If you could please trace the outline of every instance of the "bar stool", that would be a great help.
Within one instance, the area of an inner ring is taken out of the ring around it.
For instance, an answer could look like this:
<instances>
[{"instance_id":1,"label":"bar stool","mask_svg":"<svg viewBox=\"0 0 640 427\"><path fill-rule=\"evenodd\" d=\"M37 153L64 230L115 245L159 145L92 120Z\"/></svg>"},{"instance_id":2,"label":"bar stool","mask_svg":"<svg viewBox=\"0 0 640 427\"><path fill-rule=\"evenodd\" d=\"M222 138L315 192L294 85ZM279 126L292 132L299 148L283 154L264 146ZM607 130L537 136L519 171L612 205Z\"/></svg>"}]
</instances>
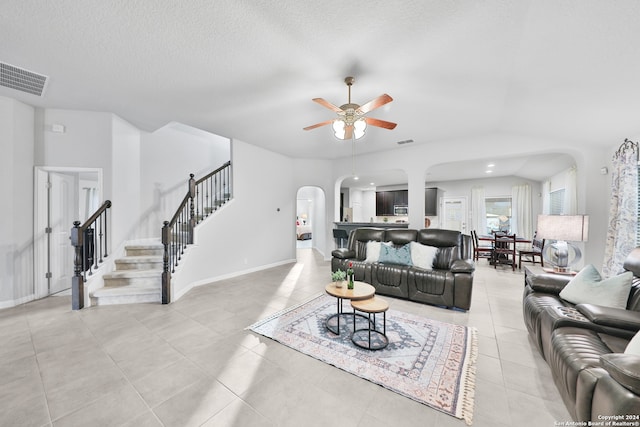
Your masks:
<instances>
[{"instance_id":1,"label":"bar stool","mask_svg":"<svg viewBox=\"0 0 640 427\"><path fill-rule=\"evenodd\" d=\"M338 248L342 248L343 246L343 242L347 241L349 237L349 235L346 230L342 229L333 229L333 236L336 242L336 247Z\"/></svg>"},{"instance_id":2,"label":"bar stool","mask_svg":"<svg viewBox=\"0 0 640 427\"><path fill-rule=\"evenodd\" d=\"M376 296L365 300L352 300L351 305L353 309L353 327L354 331L351 338L353 343L359 347L371 350L379 350L387 347L389 342L386 333L386 312L389 308L389 304L381 298ZM367 328L356 329L356 311L360 311L368 314L368 320ZM383 328L382 332L376 329L376 313L383 313ZM372 343L372 334L375 340Z\"/></svg>"}]
</instances>

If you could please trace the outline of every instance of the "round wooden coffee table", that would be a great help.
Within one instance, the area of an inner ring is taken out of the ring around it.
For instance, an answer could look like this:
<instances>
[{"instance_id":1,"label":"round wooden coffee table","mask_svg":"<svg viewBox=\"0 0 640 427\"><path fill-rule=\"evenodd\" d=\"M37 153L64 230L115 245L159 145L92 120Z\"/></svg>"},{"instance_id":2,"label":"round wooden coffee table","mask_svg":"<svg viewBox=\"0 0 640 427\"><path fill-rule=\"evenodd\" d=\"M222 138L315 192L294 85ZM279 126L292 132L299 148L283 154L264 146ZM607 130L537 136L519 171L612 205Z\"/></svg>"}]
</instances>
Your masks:
<instances>
[{"instance_id":1,"label":"round wooden coffee table","mask_svg":"<svg viewBox=\"0 0 640 427\"><path fill-rule=\"evenodd\" d=\"M353 301L371 299L375 293L375 288L367 283L355 281L354 284L354 289L348 289L345 282L341 288L336 287L333 282L325 286L325 291L330 295L337 298L337 312L327 318L325 325L328 330L337 335L340 335L340 316L347 315L354 315L354 311L346 313L343 310L343 302L345 299ZM336 319L336 326L330 324L333 323L333 319ZM364 318L368 317L360 314L355 314Z\"/></svg>"}]
</instances>

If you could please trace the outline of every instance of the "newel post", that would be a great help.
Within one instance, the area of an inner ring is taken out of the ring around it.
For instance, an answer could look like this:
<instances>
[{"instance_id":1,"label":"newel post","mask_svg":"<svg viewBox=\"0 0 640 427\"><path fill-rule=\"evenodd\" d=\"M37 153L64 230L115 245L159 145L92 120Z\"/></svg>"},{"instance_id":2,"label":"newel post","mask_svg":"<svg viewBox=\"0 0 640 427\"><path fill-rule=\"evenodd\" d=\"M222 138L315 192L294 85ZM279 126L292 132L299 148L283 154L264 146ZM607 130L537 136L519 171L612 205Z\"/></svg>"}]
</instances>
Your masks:
<instances>
[{"instance_id":1,"label":"newel post","mask_svg":"<svg viewBox=\"0 0 640 427\"><path fill-rule=\"evenodd\" d=\"M84 278L82 273L83 269L83 234L80 227L80 221L74 221L74 226L71 230L71 235L70 237L72 246L74 246L74 275L72 278L72 310L78 310L84 308Z\"/></svg>"},{"instance_id":2,"label":"newel post","mask_svg":"<svg viewBox=\"0 0 640 427\"><path fill-rule=\"evenodd\" d=\"M169 221L164 221L162 231L162 243L164 248L163 255L162 289L162 304L169 304L171 291L170 287L171 279L171 272L169 266L169 255L170 233Z\"/></svg>"}]
</instances>

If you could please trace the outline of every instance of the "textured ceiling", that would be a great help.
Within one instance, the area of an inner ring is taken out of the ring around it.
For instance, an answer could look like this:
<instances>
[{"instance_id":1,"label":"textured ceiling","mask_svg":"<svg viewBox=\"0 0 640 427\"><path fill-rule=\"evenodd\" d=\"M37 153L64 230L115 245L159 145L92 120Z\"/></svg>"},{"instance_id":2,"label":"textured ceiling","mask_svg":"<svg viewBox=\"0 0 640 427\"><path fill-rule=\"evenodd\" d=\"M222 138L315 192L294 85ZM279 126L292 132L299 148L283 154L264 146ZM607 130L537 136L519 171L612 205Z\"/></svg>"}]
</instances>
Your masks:
<instances>
[{"instance_id":1,"label":"textured ceiling","mask_svg":"<svg viewBox=\"0 0 640 427\"><path fill-rule=\"evenodd\" d=\"M359 105L385 92L395 99L369 116L399 123L394 131L370 127L358 149L360 153L394 149L397 141L411 139L420 144L504 133L572 142L577 146L596 145L608 146L640 132L640 2L636 0L424 1L298 1L196 0L177 2L173 0L132 1L128 0L7 0L0 3L0 60L50 77L43 98L0 87L0 93L35 106L112 112L148 132L175 121L228 137L236 138L292 157L331 158L351 155L351 147L334 139L328 126L306 132L301 128L333 117L333 113L310 100L319 96L339 106L348 100L344 76L356 76L351 98Z\"/></svg>"}]
</instances>

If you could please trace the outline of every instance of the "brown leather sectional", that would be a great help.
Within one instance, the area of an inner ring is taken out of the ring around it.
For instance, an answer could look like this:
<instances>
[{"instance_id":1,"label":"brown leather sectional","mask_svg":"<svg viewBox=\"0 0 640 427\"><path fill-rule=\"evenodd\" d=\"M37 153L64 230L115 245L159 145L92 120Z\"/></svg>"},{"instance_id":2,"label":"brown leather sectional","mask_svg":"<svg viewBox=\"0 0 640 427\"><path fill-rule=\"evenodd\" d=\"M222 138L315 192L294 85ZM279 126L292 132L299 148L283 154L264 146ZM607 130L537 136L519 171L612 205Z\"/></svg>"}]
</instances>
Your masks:
<instances>
[{"instance_id":1,"label":"brown leather sectional","mask_svg":"<svg viewBox=\"0 0 640 427\"><path fill-rule=\"evenodd\" d=\"M368 283L376 288L376 293L406 299L417 302L464 310L469 310L471 301L474 270L472 238L457 231L434 229L399 229L359 228L351 231L346 248L337 249L332 252L332 272L339 269L346 271L350 261L353 265L355 280ZM400 247L410 242L415 242L438 248L432 271L415 266L376 262L365 262L368 241L391 242L394 247Z\"/></svg>"},{"instance_id":2,"label":"brown leather sectional","mask_svg":"<svg viewBox=\"0 0 640 427\"><path fill-rule=\"evenodd\" d=\"M626 309L601 306L593 304L572 304L562 299L559 294L572 277L547 273L526 275L523 299L523 310L524 320L530 336L551 369L554 381L569 412L575 421L590 422L601 422L607 420L638 422L634 417L640 414L640 355L624 354L627 345L640 328L640 248L636 248L626 259L624 269L634 274Z\"/></svg>"}]
</instances>

